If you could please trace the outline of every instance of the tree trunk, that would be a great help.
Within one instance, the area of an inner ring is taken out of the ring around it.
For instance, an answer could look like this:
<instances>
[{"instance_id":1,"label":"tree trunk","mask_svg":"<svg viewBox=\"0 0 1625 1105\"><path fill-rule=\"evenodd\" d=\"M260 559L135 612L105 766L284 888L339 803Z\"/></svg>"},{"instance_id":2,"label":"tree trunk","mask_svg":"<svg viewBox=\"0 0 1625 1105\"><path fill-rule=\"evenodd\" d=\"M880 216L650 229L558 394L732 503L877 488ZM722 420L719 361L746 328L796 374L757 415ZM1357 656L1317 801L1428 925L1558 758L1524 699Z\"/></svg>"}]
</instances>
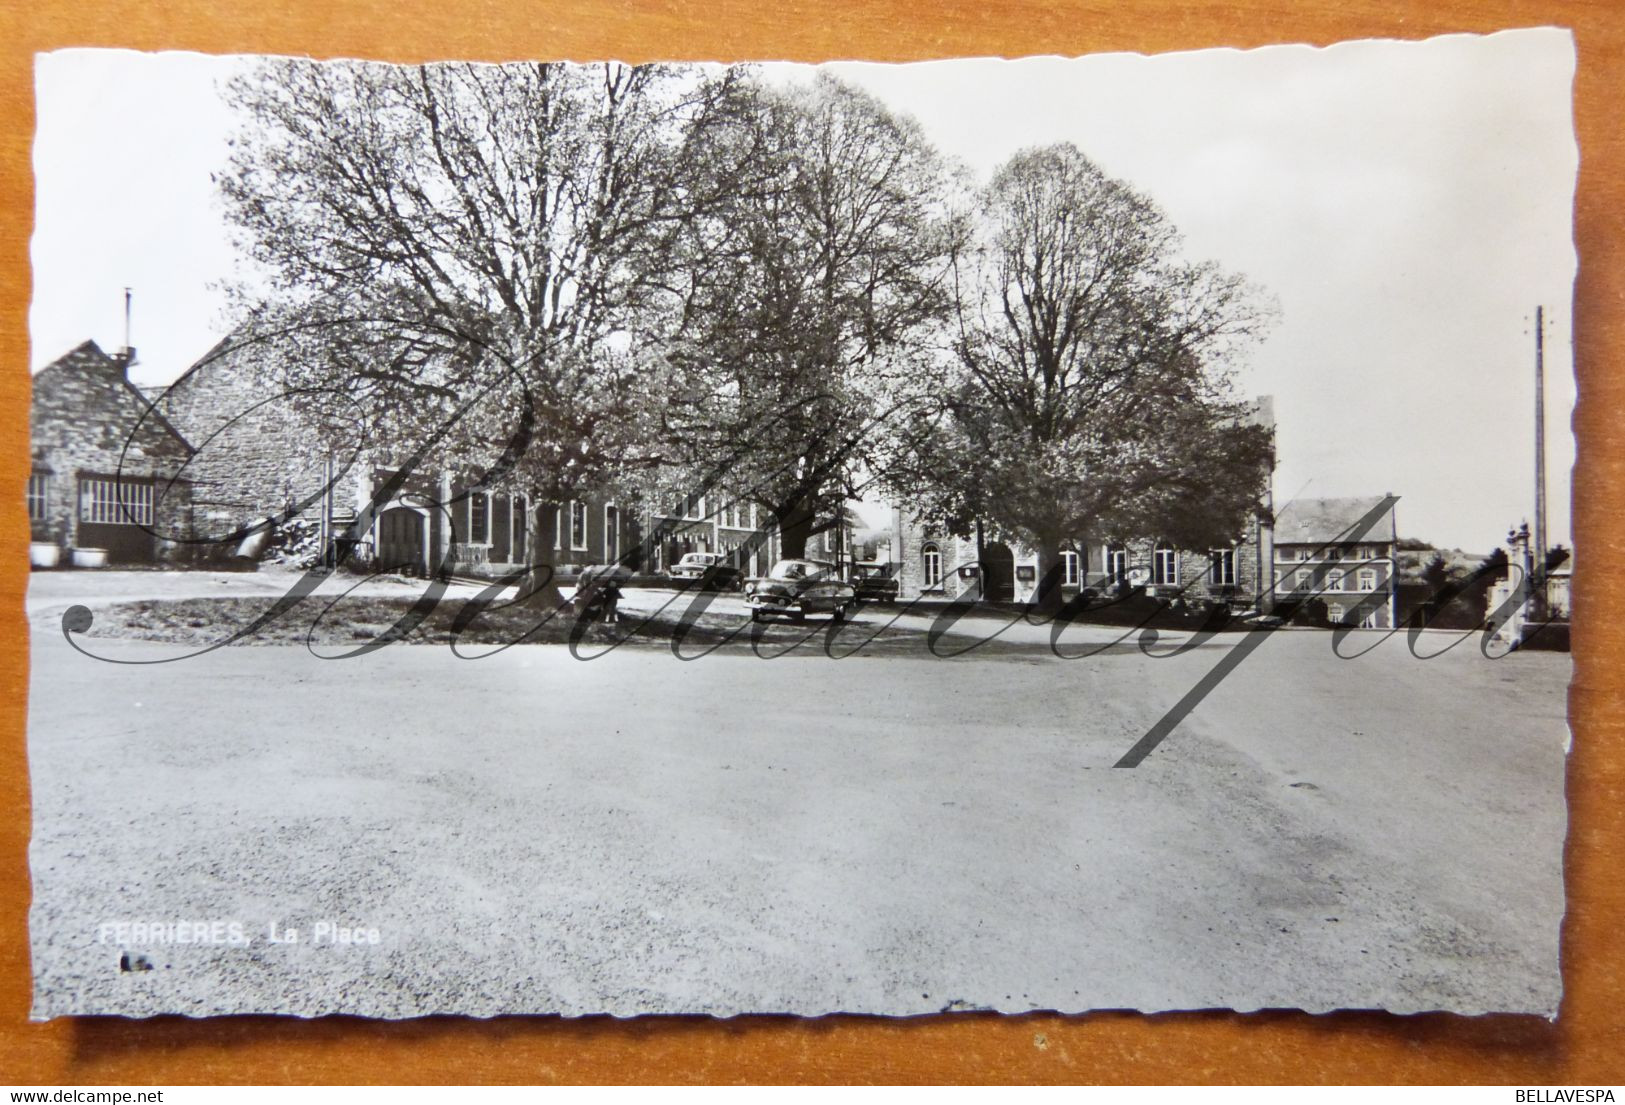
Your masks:
<instances>
[{"instance_id":1,"label":"tree trunk","mask_svg":"<svg viewBox=\"0 0 1625 1105\"><path fill-rule=\"evenodd\" d=\"M519 585L518 599L544 607L558 607L563 600L554 575L558 512L555 504L527 499L527 507L530 511L526 532L525 562L530 569Z\"/></svg>"},{"instance_id":2,"label":"tree trunk","mask_svg":"<svg viewBox=\"0 0 1625 1105\"><path fill-rule=\"evenodd\" d=\"M779 531L782 558L804 558L816 518L809 498L801 498L786 507L773 511Z\"/></svg>"},{"instance_id":3,"label":"tree trunk","mask_svg":"<svg viewBox=\"0 0 1625 1105\"><path fill-rule=\"evenodd\" d=\"M1032 606L1037 612L1047 617L1054 617L1063 607L1062 585L1064 578L1061 561L1061 539L1056 535L1040 535L1037 544L1037 589Z\"/></svg>"}]
</instances>

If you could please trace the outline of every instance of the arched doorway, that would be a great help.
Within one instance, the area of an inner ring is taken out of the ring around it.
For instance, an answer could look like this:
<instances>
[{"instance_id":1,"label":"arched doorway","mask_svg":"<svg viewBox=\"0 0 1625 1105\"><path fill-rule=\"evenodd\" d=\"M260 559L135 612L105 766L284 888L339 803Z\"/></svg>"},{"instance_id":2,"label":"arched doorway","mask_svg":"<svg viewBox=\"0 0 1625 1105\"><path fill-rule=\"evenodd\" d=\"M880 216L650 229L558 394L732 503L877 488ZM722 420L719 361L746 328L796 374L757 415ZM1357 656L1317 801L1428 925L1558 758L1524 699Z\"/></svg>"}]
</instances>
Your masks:
<instances>
[{"instance_id":1,"label":"arched doorway","mask_svg":"<svg viewBox=\"0 0 1625 1105\"><path fill-rule=\"evenodd\" d=\"M423 576L427 575L427 528L423 512L407 507L396 507L383 511L378 521L377 570Z\"/></svg>"},{"instance_id":2,"label":"arched doorway","mask_svg":"<svg viewBox=\"0 0 1625 1105\"><path fill-rule=\"evenodd\" d=\"M1014 556L1010 547L998 541L984 545L982 553L983 595L985 600L995 602L1011 602L1014 597Z\"/></svg>"}]
</instances>

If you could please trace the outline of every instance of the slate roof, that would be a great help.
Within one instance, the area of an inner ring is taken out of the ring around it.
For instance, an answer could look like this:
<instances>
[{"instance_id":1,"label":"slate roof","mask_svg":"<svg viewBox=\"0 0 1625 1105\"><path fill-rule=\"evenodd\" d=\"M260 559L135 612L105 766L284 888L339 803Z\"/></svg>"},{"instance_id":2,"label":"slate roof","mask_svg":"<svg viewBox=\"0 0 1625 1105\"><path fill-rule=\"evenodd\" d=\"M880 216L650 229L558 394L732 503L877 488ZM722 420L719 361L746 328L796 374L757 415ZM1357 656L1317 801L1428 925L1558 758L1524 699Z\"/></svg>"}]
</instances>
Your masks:
<instances>
[{"instance_id":1,"label":"slate roof","mask_svg":"<svg viewBox=\"0 0 1625 1105\"><path fill-rule=\"evenodd\" d=\"M1293 500L1280 509L1275 520L1275 541L1279 544L1313 544L1318 545L1351 540L1350 531L1364 516L1379 505L1386 496L1376 496ZM1390 543L1396 541L1395 511L1391 508L1359 540L1374 543Z\"/></svg>"}]
</instances>

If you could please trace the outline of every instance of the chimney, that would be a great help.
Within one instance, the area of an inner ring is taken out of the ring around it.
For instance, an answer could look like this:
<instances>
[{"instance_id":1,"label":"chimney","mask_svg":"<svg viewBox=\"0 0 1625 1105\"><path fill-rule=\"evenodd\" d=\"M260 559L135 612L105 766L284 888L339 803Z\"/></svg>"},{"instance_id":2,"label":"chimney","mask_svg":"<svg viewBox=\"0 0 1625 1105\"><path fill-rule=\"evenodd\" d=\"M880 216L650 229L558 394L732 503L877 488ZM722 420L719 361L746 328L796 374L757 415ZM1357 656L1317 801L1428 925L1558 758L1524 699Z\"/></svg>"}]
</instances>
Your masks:
<instances>
[{"instance_id":1,"label":"chimney","mask_svg":"<svg viewBox=\"0 0 1625 1105\"><path fill-rule=\"evenodd\" d=\"M123 345L111 358L118 365L125 378L129 378L129 369L136 364L136 352L130 343L131 331L131 319L132 291L130 287L124 287L124 338Z\"/></svg>"}]
</instances>

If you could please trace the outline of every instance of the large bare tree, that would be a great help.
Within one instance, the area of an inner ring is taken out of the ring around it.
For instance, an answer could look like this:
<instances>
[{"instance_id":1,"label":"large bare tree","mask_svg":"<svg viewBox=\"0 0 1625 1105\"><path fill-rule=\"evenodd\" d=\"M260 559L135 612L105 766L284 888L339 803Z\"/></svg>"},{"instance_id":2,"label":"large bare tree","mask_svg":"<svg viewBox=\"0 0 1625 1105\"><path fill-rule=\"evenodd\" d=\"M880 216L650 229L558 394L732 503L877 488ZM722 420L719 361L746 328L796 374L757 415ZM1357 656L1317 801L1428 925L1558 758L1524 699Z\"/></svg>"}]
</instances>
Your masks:
<instances>
[{"instance_id":1,"label":"large bare tree","mask_svg":"<svg viewBox=\"0 0 1625 1105\"><path fill-rule=\"evenodd\" d=\"M963 533L974 518L1028 542L1040 553L1041 602L1052 608L1059 600L1058 554L1067 540L1160 537L1189 548L1231 541L1263 499L1271 463L1272 437L1231 394L1232 357L1262 335L1274 305L1240 276L1181 258L1179 234L1152 201L1104 173L1073 146L1063 144L1020 152L996 172L981 198L980 241L960 269L956 344L957 379L945 394L944 416L928 440L910 442L888 470L893 487L926 503L928 517Z\"/></svg>"},{"instance_id":2,"label":"large bare tree","mask_svg":"<svg viewBox=\"0 0 1625 1105\"><path fill-rule=\"evenodd\" d=\"M244 250L257 264L250 288L252 319L241 339L279 345L291 382L360 410L381 452L399 457L430 447L437 463L459 462L477 482L528 492L533 502L558 501L662 461L651 449L649 389L644 385L675 309L675 244L692 221L733 193L729 167L714 159L750 151L707 141L705 134L731 111L733 76L669 67L549 64L396 66L280 59L261 63L231 82L227 92L241 119L229 171L218 182ZM555 541L554 512L542 508L528 525L530 563L548 564Z\"/></svg>"},{"instance_id":3,"label":"large bare tree","mask_svg":"<svg viewBox=\"0 0 1625 1105\"><path fill-rule=\"evenodd\" d=\"M664 414L666 438L718 498L755 502L777 523L785 556L803 556L810 536L833 523L845 499L861 491L870 474L871 448L889 421L909 419L934 400L941 328L951 309L951 263L962 229L954 210L954 177L913 120L897 116L871 95L826 74L808 84L775 86L756 77L738 89L729 126L707 132L723 151L706 158L711 165L740 166L729 201L695 222L686 241L682 324L669 352L671 397Z\"/></svg>"}]
</instances>

